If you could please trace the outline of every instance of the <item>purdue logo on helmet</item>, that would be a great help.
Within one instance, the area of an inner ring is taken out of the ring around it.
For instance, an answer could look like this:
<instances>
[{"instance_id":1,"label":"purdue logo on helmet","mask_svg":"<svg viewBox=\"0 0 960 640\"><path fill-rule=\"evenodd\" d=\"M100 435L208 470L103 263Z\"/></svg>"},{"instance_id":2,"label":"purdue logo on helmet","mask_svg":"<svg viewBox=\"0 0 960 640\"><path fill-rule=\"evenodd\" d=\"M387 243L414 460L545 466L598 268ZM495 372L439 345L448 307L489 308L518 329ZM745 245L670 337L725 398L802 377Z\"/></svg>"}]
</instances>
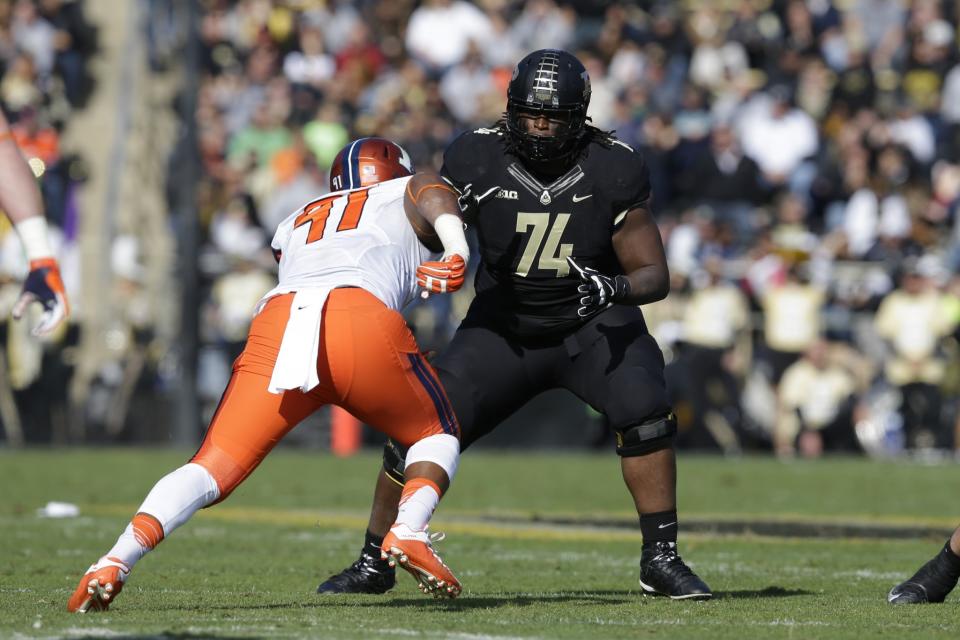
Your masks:
<instances>
[{"instance_id":1,"label":"purdue logo on helmet","mask_svg":"<svg viewBox=\"0 0 960 640\"><path fill-rule=\"evenodd\" d=\"M409 156L403 148L388 139L374 137L366 137L353 141L339 151L331 166L329 183L331 191L337 191L373 185L388 180L413 174L414 168Z\"/></svg>"},{"instance_id":2,"label":"purdue logo on helmet","mask_svg":"<svg viewBox=\"0 0 960 640\"><path fill-rule=\"evenodd\" d=\"M514 71L508 87L508 95L506 124L511 140L519 153L527 159L538 161L562 159L576 152L579 141L586 131L587 110L591 93L589 76L582 63L573 55L563 50L543 49L529 54L520 61ZM563 123L554 136L539 136L528 132L521 121L521 116L542 115Z\"/></svg>"}]
</instances>

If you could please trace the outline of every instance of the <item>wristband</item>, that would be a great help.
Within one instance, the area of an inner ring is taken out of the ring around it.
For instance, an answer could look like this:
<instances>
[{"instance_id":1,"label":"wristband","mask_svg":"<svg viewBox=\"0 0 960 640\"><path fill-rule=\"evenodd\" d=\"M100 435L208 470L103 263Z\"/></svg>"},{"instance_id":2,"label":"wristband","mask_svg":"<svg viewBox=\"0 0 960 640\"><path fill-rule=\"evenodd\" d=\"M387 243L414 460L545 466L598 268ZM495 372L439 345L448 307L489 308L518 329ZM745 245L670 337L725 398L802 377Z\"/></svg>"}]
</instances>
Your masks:
<instances>
[{"instance_id":1,"label":"wristband","mask_svg":"<svg viewBox=\"0 0 960 640\"><path fill-rule=\"evenodd\" d=\"M433 224L435 230L443 246L444 250L443 258L446 258L455 253L460 255L467 263L469 260L469 247L464 232L464 226L460 217L450 213L444 213L437 217Z\"/></svg>"},{"instance_id":2,"label":"wristband","mask_svg":"<svg viewBox=\"0 0 960 640\"><path fill-rule=\"evenodd\" d=\"M45 219L41 216L32 216L13 225L20 237L28 262L44 258L50 258L54 255L49 242L47 224Z\"/></svg>"}]
</instances>

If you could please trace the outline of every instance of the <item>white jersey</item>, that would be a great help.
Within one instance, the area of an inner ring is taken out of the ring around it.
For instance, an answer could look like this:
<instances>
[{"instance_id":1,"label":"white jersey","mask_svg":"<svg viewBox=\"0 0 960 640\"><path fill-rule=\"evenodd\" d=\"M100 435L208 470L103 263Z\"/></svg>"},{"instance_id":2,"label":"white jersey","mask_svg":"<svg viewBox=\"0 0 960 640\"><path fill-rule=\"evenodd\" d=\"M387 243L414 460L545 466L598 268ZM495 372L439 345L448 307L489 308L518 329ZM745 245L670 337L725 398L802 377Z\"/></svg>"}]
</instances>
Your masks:
<instances>
[{"instance_id":1,"label":"white jersey","mask_svg":"<svg viewBox=\"0 0 960 640\"><path fill-rule=\"evenodd\" d=\"M392 309L399 311L417 296L416 269L422 262L437 259L439 255L430 251L418 239L404 212L404 192L410 177L403 177L368 187L334 192L307 204L280 223L272 241L272 249L282 252L279 267L279 284L266 297L307 288L329 289L344 286L355 286L367 290Z\"/></svg>"},{"instance_id":2,"label":"white jersey","mask_svg":"<svg viewBox=\"0 0 960 640\"><path fill-rule=\"evenodd\" d=\"M390 308L399 311L417 296L416 269L422 263L440 257L421 244L404 212L404 194L409 176L388 181L369 187L334 192L307 204L280 223L272 241L272 248L281 253L278 285L264 296L258 308L274 295L296 292L291 304L289 316L268 389L273 394L296 388L306 393L320 383L316 366L320 341L323 308L330 291L339 287L351 286L365 289Z\"/></svg>"}]
</instances>

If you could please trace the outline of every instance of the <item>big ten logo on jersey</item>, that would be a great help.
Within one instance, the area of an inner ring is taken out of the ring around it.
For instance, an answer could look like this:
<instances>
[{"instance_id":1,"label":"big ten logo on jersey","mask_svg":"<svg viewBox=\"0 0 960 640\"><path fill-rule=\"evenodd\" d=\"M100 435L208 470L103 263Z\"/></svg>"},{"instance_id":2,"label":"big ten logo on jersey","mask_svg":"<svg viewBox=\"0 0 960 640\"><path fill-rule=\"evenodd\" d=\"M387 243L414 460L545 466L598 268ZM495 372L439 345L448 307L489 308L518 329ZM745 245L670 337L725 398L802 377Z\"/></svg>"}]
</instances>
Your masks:
<instances>
[{"instance_id":1,"label":"big ten logo on jersey","mask_svg":"<svg viewBox=\"0 0 960 640\"><path fill-rule=\"evenodd\" d=\"M503 199L514 200L518 200L518 191L515 190L499 189L494 198Z\"/></svg>"},{"instance_id":2,"label":"big ten logo on jersey","mask_svg":"<svg viewBox=\"0 0 960 640\"><path fill-rule=\"evenodd\" d=\"M336 205L336 210L340 215L340 220L336 228L336 232L348 231L358 227L369 192L369 187L330 196L326 196L310 203L304 207L303 211L295 220L294 229L310 224L306 240L306 245L315 242L323 238L328 218Z\"/></svg>"}]
</instances>

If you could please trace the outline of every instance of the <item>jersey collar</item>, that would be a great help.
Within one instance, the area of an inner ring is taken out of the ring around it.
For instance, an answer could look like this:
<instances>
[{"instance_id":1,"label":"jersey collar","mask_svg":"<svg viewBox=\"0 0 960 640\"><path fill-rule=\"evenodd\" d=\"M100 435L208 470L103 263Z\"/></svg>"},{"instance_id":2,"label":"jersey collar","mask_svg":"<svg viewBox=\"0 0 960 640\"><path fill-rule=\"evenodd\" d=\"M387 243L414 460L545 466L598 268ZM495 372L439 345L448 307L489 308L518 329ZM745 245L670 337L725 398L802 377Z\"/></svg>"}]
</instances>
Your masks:
<instances>
[{"instance_id":1,"label":"jersey collar","mask_svg":"<svg viewBox=\"0 0 960 640\"><path fill-rule=\"evenodd\" d=\"M559 195L581 180L585 174L579 164L575 164L569 171L547 185L542 183L518 162L513 162L507 168L507 172L526 189L539 198L541 204L548 205Z\"/></svg>"}]
</instances>

